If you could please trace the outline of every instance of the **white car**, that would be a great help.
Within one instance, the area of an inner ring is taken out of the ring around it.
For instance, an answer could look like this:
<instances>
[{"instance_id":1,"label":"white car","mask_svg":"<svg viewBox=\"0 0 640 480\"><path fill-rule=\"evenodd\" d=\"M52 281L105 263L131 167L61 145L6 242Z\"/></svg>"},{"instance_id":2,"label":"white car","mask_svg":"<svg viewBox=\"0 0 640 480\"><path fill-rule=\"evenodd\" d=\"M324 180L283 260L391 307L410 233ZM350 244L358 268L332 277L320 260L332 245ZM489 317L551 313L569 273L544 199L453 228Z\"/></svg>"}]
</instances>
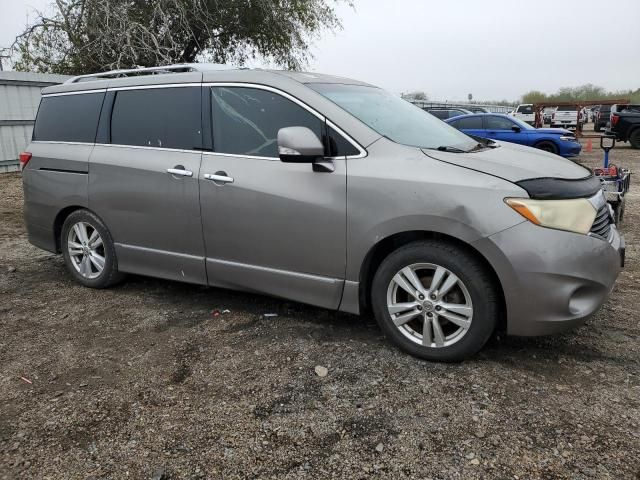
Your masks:
<instances>
[{"instance_id":1,"label":"white car","mask_svg":"<svg viewBox=\"0 0 640 480\"><path fill-rule=\"evenodd\" d=\"M568 127L577 128L578 121L582 125L584 122L582 114L579 115L578 112L577 107L573 105L566 106L561 106L556 109L552 116L551 123L552 128L557 127L570 128Z\"/></svg>"},{"instance_id":2,"label":"white car","mask_svg":"<svg viewBox=\"0 0 640 480\"><path fill-rule=\"evenodd\" d=\"M521 104L510 114L513 116L531 125L535 125L535 113L533 108L533 104Z\"/></svg>"}]
</instances>

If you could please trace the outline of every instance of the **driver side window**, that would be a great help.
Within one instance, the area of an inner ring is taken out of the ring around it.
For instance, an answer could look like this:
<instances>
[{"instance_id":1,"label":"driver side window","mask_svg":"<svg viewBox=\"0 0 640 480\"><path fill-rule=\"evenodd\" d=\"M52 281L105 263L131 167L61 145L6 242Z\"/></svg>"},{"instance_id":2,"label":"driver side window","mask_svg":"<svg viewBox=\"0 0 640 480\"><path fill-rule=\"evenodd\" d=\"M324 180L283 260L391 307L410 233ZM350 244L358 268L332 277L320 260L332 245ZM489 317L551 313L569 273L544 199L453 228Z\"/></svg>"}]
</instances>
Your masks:
<instances>
[{"instance_id":1,"label":"driver side window","mask_svg":"<svg viewBox=\"0 0 640 480\"><path fill-rule=\"evenodd\" d=\"M514 125L512 121L507 118L495 116L487 116L485 122L486 120L486 129L491 130L511 130Z\"/></svg>"},{"instance_id":2,"label":"driver side window","mask_svg":"<svg viewBox=\"0 0 640 480\"><path fill-rule=\"evenodd\" d=\"M276 93L266 90L243 87L212 87L212 104L213 144L215 152L222 153L273 158L278 158L277 133L281 128L295 126L307 127L315 133L319 139L323 139L324 124L319 118L292 101Z\"/></svg>"}]
</instances>

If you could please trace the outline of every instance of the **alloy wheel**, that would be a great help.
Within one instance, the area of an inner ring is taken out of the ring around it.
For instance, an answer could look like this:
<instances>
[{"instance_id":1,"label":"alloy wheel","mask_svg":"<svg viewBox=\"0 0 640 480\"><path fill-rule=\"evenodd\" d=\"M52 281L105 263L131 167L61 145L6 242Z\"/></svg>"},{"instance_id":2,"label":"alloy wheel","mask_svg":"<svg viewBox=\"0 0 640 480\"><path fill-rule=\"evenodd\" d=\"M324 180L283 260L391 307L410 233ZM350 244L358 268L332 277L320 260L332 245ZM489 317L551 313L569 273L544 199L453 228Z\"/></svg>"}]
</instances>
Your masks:
<instances>
[{"instance_id":1,"label":"alloy wheel","mask_svg":"<svg viewBox=\"0 0 640 480\"><path fill-rule=\"evenodd\" d=\"M473 318L473 307L470 294L461 279L448 269L439 265L428 263L420 263L407 266L396 273L390 282L387 291L387 308L392 321L401 333L410 340L425 347L438 348L450 346L462 339L469 329Z\"/></svg>"},{"instance_id":2,"label":"alloy wheel","mask_svg":"<svg viewBox=\"0 0 640 480\"><path fill-rule=\"evenodd\" d=\"M96 228L85 222L78 222L73 225L68 234L67 245L70 260L77 272L83 277L87 279L94 279L100 276L104 269L105 263L105 251L102 238Z\"/></svg>"}]
</instances>

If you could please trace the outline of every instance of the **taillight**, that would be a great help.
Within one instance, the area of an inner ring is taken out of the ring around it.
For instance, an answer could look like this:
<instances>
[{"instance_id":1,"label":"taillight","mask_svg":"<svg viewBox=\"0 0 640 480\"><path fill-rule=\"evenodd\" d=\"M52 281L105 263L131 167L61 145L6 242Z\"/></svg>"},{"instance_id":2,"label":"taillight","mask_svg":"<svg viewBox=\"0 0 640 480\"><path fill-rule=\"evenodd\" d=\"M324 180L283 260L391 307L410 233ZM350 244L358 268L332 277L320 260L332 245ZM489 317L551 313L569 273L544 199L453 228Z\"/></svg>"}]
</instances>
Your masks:
<instances>
[{"instance_id":1,"label":"taillight","mask_svg":"<svg viewBox=\"0 0 640 480\"><path fill-rule=\"evenodd\" d=\"M616 126L619 120L620 116L615 114L612 114L611 117L611 127Z\"/></svg>"},{"instance_id":2,"label":"taillight","mask_svg":"<svg viewBox=\"0 0 640 480\"><path fill-rule=\"evenodd\" d=\"M19 154L20 169L22 172L26 166L31 159L33 155L29 152L23 152Z\"/></svg>"}]
</instances>

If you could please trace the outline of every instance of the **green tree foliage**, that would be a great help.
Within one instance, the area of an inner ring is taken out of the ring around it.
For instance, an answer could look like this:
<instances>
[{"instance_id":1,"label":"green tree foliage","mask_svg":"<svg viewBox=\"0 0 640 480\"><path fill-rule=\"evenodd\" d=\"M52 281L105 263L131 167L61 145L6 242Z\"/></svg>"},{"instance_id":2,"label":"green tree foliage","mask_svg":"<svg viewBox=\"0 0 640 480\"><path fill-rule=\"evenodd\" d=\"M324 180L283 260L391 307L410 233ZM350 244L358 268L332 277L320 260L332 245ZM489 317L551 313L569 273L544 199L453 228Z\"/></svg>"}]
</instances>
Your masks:
<instances>
[{"instance_id":1,"label":"green tree foliage","mask_svg":"<svg viewBox=\"0 0 640 480\"><path fill-rule=\"evenodd\" d=\"M259 58L292 69L298 69L307 62L309 43L323 31L341 29L341 24L335 13L335 4L341 2L351 5L351 0L55 0L53 14L49 16L41 14L16 39L12 47L13 65L16 70L66 74L80 74L113 69L199 61L244 64L248 59Z\"/></svg>"},{"instance_id":2,"label":"green tree foliage","mask_svg":"<svg viewBox=\"0 0 640 480\"><path fill-rule=\"evenodd\" d=\"M607 91L603 88L592 84L587 84L576 87L565 87L561 88L554 94L549 95L539 91L532 91L525 93L522 97L522 103L552 102L555 101L561 102L574 101L587 102L592 100L605 99L617 99L628 98L634 103L640 102L640 88L634 91L630 90L623 90L611 92Z\"/></svg>"}]
</instances>

